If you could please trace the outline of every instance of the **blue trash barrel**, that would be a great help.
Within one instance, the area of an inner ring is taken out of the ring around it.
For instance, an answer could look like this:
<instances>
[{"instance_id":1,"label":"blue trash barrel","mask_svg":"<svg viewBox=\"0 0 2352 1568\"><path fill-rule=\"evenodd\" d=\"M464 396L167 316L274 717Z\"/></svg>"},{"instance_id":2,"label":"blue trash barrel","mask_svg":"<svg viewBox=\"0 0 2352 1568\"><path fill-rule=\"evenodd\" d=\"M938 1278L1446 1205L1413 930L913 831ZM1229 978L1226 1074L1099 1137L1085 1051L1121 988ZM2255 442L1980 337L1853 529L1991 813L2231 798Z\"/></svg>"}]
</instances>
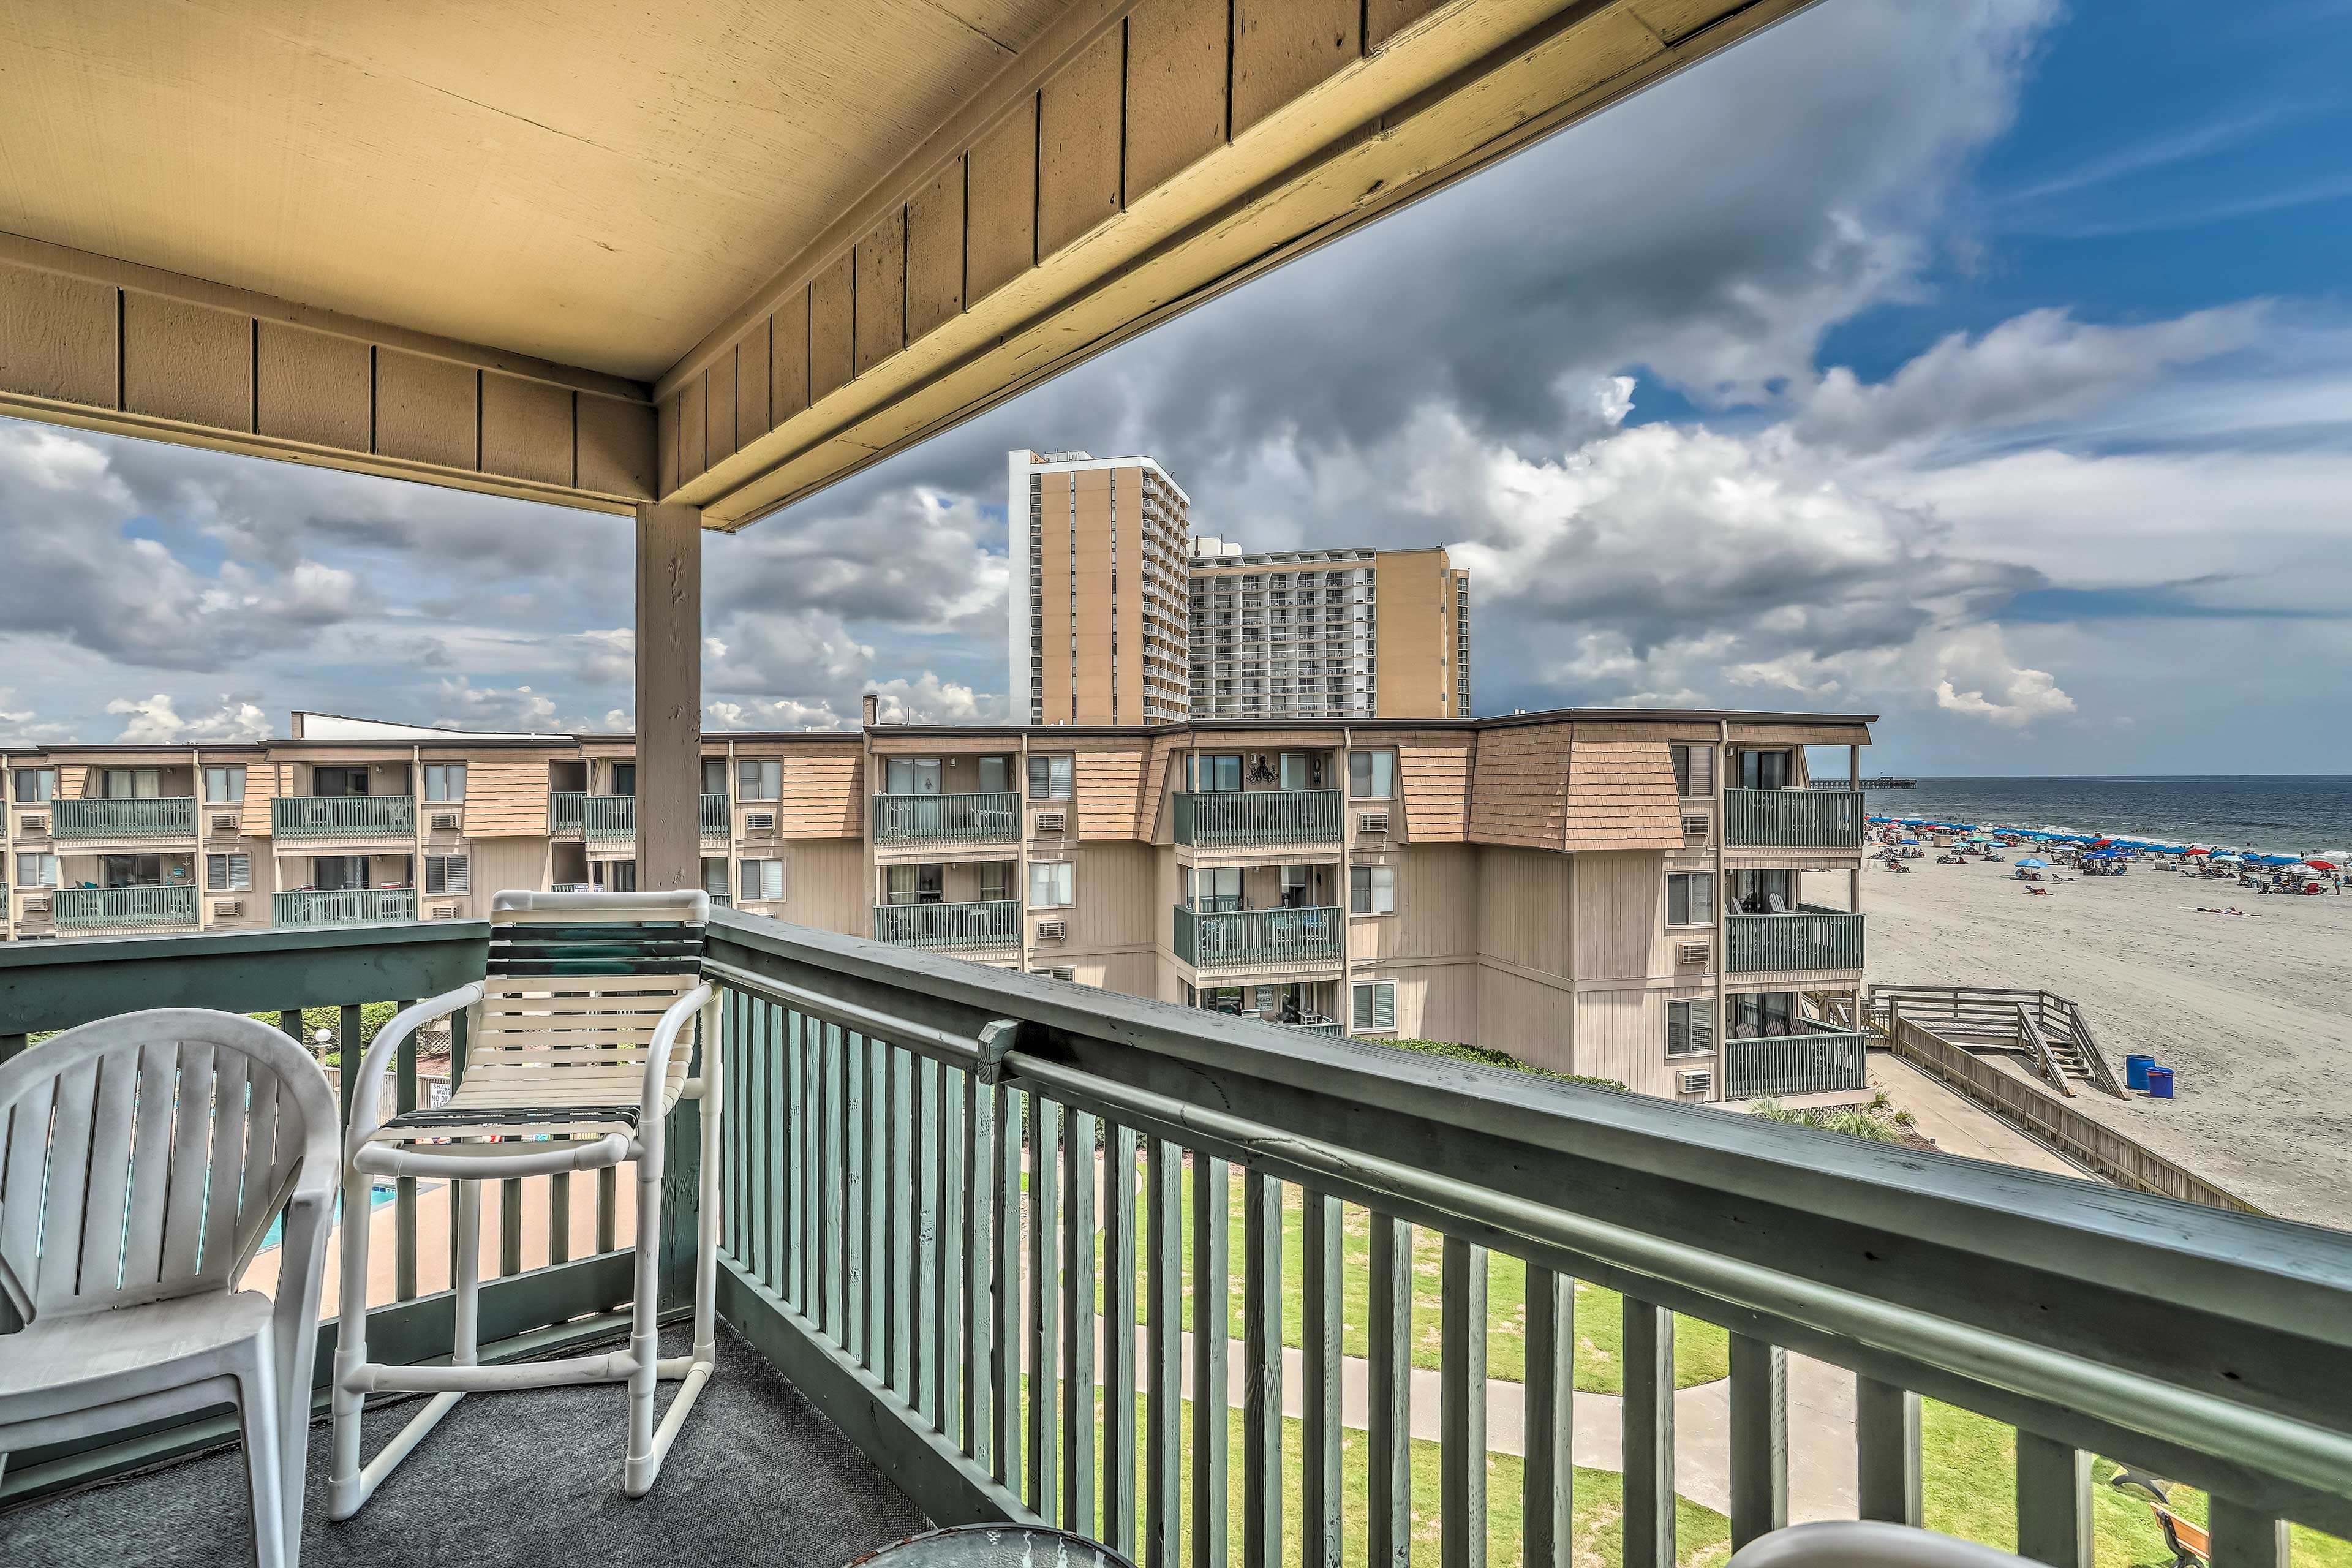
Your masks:
<instances>
[{"instance_id":1,"label":"blue trash barrel","mask_svg":"<svg viewBox=\"0 0 2352 1568\"><path fill-rule=\"evenodd\" d=\"M2147 1054L2127 1054L2125 1058L2126 1088L2131 1089L2145 1091L2148 1089L2147 1071L2155 1063L2154 1056Z\"/></svg>"},{"instance_id":2,"label":"blue trash barrel","mask_svg":"<svg viewBox=\"0 0 2352 1568\"><path fill-rule=\"evenodd\" d=\"M2151 1098L2174 1098L2174 1071L2168 1068L2151 1066L2147 1072L2147 1088Z\"/></svg>"}]
</instances>

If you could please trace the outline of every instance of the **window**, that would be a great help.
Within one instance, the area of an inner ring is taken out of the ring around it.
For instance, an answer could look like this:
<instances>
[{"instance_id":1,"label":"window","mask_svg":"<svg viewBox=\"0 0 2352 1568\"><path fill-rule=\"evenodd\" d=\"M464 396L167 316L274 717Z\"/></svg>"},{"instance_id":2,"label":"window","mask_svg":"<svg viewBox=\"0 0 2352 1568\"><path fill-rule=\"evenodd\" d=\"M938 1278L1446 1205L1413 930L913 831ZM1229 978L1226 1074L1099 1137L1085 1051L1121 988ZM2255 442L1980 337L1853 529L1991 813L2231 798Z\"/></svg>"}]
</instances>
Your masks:
<instances>
[{"instance_id":1,"label":"window","mask_svg":"<svg viewBox=\"0 0 2352 1568\"><path fill-rule=\"evenodd\" d=\"M1033 863L1030 868L1029 905L1033 908L1065 908L1074 904L1074 865L1066 861Z\"/></svg>"},{"instance_id":2,"label":"window","mask_svg":"<svg viewBox=\"0 0 2352 1568\"><path fill-rule=\"evenodd\" d=\"M206 856L206 887L209 891L245 891L250 889L250 857L244 853L215 853Z\"/></svg>"},{"instance_id":3,"label":"window","mask_svg":"<svg viewBox=\"0 0 2352 1568\"><path fill-rule=\"evenodd\" d=\"M1238 754L1196 754L1188 761L1193 791L1203 793L1221 793L1236 792L1243 789L1243 757Z\"/></svg>"},{"instance_id":4,"label":"window","mask_svg":"<svg viewBox=\"0 0 2352 1568\"><path fill-rule=\"evenodd\" d=\"M982 794L1001 794L1009 792L1009 759L1002 756L983 756L977 760L977 791Z\"/></svg>"},{"instance_id":5,"label":"window","mask_svg":"<svg viewBox=\"0 0 2352 1568\"><path fill-rule=\"evenodd\" d=\"M938 759L907 758L890 758L886 763L886 794L896 796L919 795L933 796L940 793L941 764Z\"/></svg>"},{"instance_id":6,"label":"window","mask_svg":"<svg viewBox=\"0 0 2352 1568\"><path fill-rule=\"evenodd\" d=\"M634 796L636 792L636 765L633 763L615 763L611 765L611 794Z\"/></svg>"},{"instance_id":7,"label":"window","mask_svg":"<svg viewBox=\"0 0 2352 1568\"><path fill-rule=\"evenodd\" d=\"M1748 994L1728 999L1730 1031L1733 1038L1781 1037L1802 1033L1793 992Z\"/></svg>"},{"instance_id":8,"label":"window","mask_svg":"<svg viewBox=\"0 0 2352 1568\"><path fill-rule=\"evenodd\" d=\"M428 763L424 765L425 785L425 799L429 803L457 803L465 801L467 766L463 763Z\"/></svg>"},{"instance_id":9,"label":"window","mask_svg":"<svg viewBox=\"0 0 2352 1568\"><path fill-rule=\"evenodd\" d=\"M207 803L217 804L241 803L244 799L247 770L243 765L207 765L205 769L205 797Z\"/></svg>"},{"instance_id":10,"label":"window","mask_svg":"<svg viewBox=\"0 0 2352 1568\"><path fill-rule=\"evenodd\" d=\"M55 888L58 884L58 864L56 855L44 852L19 852L16 858L16 883L19 888Z\"/></svg>"},{"instance_id":11,"label":"window","mask_svg":"<svg viewBox=\"0 0 2352 1568\"><path fill-rule=\"evenodd\" d=\"M355 890L367 889L369 864L366 856L352 857L313 857L313 884L319 890Z\"/></svg>"},{"instance_id":12,"label":"window","mask_svg":"<svg viewBox=\"0 0 2352 1568\"><path fill-rule=\"evenodd\" d=\"M943 901L943 868L938 862L916 865L901 865L886 868L886 901L892 904L937 903Z\"/></svg>"},{"instance_id":13,"label":"window","mask_svg":"<svg viewBox=\"0 0 2352 1568\"><path fill-rule=\"evenodd\" d=\"M312 770L312 794L317 796L337 798L364 796L370 794L370 771L364 766L315 766Z\"/></svg>"},{"instance_id":14,"label":"window","mask_svg":"<svg viewBox=\"0 0 2352 1568\"><path fill-rule=\"evenodd\" d=\"M1668 1056L1712 1055L1714 1048L1714 1024L1713 1003L1709 1001L1670 1002L1667 1005L1667 1031L1666 1050Z\"/></svg>"},{"instance_id":15,"label":"window","mask_svg":"<svg viewBox=\"0 0 2352 1568\"><path fill-rule=\"evenodd\" d=\"M1067 755L1031 755L1028 760L1028 794L1031 800L1067 800L1072 798L1074 757Z\"/></svg>"},{"instance_id":16,"label":"window","mask_svg":"<svg viewBox=\"0 0 2352 1568\"><path fill-rule=\"evenodd\" d=\"M1280 788L1286 790L1303 790L1319 786L1321 768L1318 765L1321 760L1308 752L1282 752L1279 762Z\"/></svg>"},{"instance_id":17,"label":"window","mask_svg":"<svg viewBox=\"0 0 2352 1568\"><path fill-rule=\"evenodd\" d=\"M737 798L743 800L771 801L781 799L781 759L761 759L739 758L736 765L737 780Z\"/></svg>"},{"instance_id":18,"label":"window","mask_svg":"<svg viewBox=\"0 0 2352 1568\"><path fill-rule=\"evenodd\" d=\"M1350 868L1350 910L1356 914L1390 914L1394 912L1394 868L1386 866L1355 866Z\"/></svg>"},{"instance_id":19,"label":"window","mask_svg":"<svg viewBox=\"0 0 2352 1568\"><path fill-rule=\"evenodd\" d=\"M618 892L637 890L636 866L633 859L592 863L593 886L602 890Z\"/></svg>"},{"instance_id":20,"label":"window","mask_svg":"<svg viewBox=\"0 0 2352 1568\"><path fill-rule=\"evenodd\" d=\"M700 762L701 772L700 793L706 795L728 795L727 760L722 757L705 757Z\"/></svg>"},{"instance_id":21,"label":"window","mask_svg":"<svg viewBox=\"0 0 2352 1568\"><path fill-rule=\"evenodd\" d=\"M780 858L745 858L739 862L739 887L743 900L781 900L785 897L784 887L785 862Z\"/></svg>"},{"instance_id":22,"label":"window","mask_svg":"<svg viewBox=\"0 0 2352 1568\"><path fill-rule=\"evenodd\" d=\"M153 799L160 795L160 770L153 768L108 768L100 771L100 795L102 799Z\"/></svg>"},{"instance_id":23,"label":"window","mask_svg":"<svg viewBox=\"0 0 2352 1568\"><path fill-rule=\"evenodd\" d=\"M727 898L730 892L728 879L728 864L726 858L704 857L700 861L702 889L715 900Z\"/></svg>"},{"instance_id":24,"label":"window","mask_svg":"<svg viewBox=\"0 0 2352 1568\"><path fill-rule=\"evenodd\" d=\"M1029 972L1034 975L1075 984L1075 969L1071 967L1057 967L1055 968L1034 968Z\"/></svg>"},{"instance_id":25,"label":"window","mask_svg":"<svg viewBox=\"0 0 2352 1568\"><path fill-rule=\"evenodd\" d=\"M461 894L469 891L468 862L465 856L426 856L425 859L425 890L427 894Z\"/></svg>"},{"instance_id":26,"label":"window","mask_svg":"<svg viewBox=\"0 0 2352 1568\"><path fill-rule=\"evenodd\" d=\"M1713 747L1698 744L1675 744L1670 747L1678 795L1685 797L1711 797L1714 792L1714 771L1715 752Z\"/></svg>"},{"instance_id":27,"label":"window","mask_svg":"<svg viewBox=\"0 0 2352 1568\"><path fill-rule=\"evenodd\" d=\"M1667 877L1667 902L1666 923L1670 926L1692 926L1711 924L1714 900L1712 873L1670 873Z\"/></svg>"},{"instance_id":28,"label":"window","mask_svg":"<svg viewBox=\"0 0 2352 1568\"><path fill-rule=\"evenodd\" d=\"M978 869L979 898L981 901L1002 902L1013 899L1016 862L998 860L980 863Z\"/></svg>"},{"instance_id":29,"label":"window","mask_svg":"<svg viewBox=\"0 0 2352 1568\"><path fill-rule=\"evenodd\" d=\"M1748 751L1741 752L1741 787L1752 789L1779 789L1788 787L1790 774L1790 752L1785 750Z\"/></svg>"},{"instance_id":30,"label":"window","mask_svg":"<svg viewBox=\"0 0 2352 1568\"><path fill-rule=\"evenodd\" d=\"M1231 912L1242 910L1242 869L1237 867L1196 868L1192 873L1192 909L1198 912Z\"/></svg>"},{"instance_id":31,"label":"window","mask_svg":"<svg viewBox=\"0 0 2352 1568\"><path fill-rule=\"evenodd\" d=\"M1386 798L1393 795L1394 753L1385 751L1356 751L1349 753L1349 788L1351 796L1369 798Z\"/></svg>"},{"instance_id":32,"label":"window","mask_svg":"<svg viewBox=\"0 0 2352 1568\"><path fill-rule=\"evenodd\" d=\"M1787 868L1738 870L1729 874L1730 900L1741 914L1780 914L1798 911L1798 873Z\"/></svg>"},{"instance_id":33,"label":"window","mask_svg":"<svg viewBox=\"0 0 2352 1568\"><path fill-rule=\"evenodd\" d=\"M15 799L21 804L50 803L56 796L58 772L55 768L18 769L15 774Z\"/></svg>"},{"instance_id":34,"label":"window","mask_svg":"<svg viewBox=\"0 0 2352 1568\"><path fill-rule=\"evenodd\" d=\"M1351 1027L1357 1030L1392 1030L1395 1026L1394 1000L1394 982L1359 982L1352 987L1352 1006Z\"/></svg>"}]
</instances>

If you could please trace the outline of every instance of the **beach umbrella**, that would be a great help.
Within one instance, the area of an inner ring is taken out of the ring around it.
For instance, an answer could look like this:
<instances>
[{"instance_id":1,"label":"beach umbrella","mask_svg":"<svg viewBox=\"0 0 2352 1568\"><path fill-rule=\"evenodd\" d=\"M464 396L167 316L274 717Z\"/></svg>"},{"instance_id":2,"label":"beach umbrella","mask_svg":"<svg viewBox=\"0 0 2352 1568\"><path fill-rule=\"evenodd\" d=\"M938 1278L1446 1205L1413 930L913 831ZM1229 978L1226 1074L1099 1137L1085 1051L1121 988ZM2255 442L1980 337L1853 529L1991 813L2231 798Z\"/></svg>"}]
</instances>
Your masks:
<instances>
[{"instance_id":1,"label":"beach umbrella","mask_svg":"<svg viewBox=\"0 0 2352 1568\"><path fill-rule=\"evenodd\" d=\"M2298 863L2303 867L2324 872L2333 872L2338 868L2336 862L2321 858L2312 858Z\"/></svg>"},{"instance_id":2,"label":"beach umbrella","mask_svg":"<svg viewBox=\"0 0 2352 1568\"><path fill-rule=\"evenodd\" d=\"M2047 864L2046 860L2037 858L2027 858L2017 862L2018 867L2022 868L2046 868Z\"/></svg>"},{"instance_id":3,"label":"beach umbrella","mask_svg":"<svg viewBox=\"0 0 2352 1568\"><path fill-rule=\"evenodd\" d=\"M2210 856L2212 852L2209 848L2192 846L2184 852L2188 856Z\"/></svg>"},{"instance_id":4,"label":"beach umbrella","mask_svg":"<svg viewBox=\"0 0 2352 1568\"><path fill-rule=\"evenodd\" d=\"M2245 858L2235 854L2222 854L2210 857L2215 864L2242 862Z\"/></svg>"}]
</instances>

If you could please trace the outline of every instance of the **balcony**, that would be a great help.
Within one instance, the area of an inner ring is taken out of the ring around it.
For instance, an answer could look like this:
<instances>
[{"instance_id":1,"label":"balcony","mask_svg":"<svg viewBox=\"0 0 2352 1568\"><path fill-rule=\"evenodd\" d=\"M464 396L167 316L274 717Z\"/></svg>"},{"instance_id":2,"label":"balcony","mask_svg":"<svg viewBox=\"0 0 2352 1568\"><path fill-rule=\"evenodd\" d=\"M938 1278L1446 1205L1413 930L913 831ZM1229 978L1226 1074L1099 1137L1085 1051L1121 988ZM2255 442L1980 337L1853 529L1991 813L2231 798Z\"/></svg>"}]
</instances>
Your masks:
<instances>
[{"instance_id":1,"label":"balcony","mask_svg":"<svg viewBox=\"0 0 2352 1568\"><path fill-rule=\"evenodd\" d=\"M553 837L582 837L592 842L626 841L635 838L636 798L634 795L590 795L580 792L551 792L550 795L550 831ZM699 797L699 826L702 838L725 840L730 837L730 796L724 793L703 793Z\"/></svg>"},{"instance_id":2,"label":"balcony","mask_svg":"<svg viewBox=\"0 0 2352 1568\"><path fill-rule=\"evenodd\" d=\"M141 799L60 798L51 802L51 835L58 840L129 841L155 839L193 838L196 831L197 804L194 796L164 796Z\"/></svg>"},{"instance_id":3,"label":"balcony","mask_svg":"<svg viewBox=\"0 0 2352 1568\"><path fill-rule=\"evenodd\" d=\"M908 848L985 843L1016 843L1020 836L1020 796L1012 791L926 795L876 795L873 799L874 842L880 847Z\"/></svg>"},{"instance_id":4,"label":"balcony","mask_svg":"<svg viewBox=\"0 0 2352 1568\"><path fill-rule=\"evenodd\" d=\"M281 796L272 801L272 832L280 839L316 839L414 838L415 828L415 797L410 795L335 796Z\"/></svg>"},{"instance_id":5,"label":"balcony","mask_svg":"<svg viewBox=\"0 0 2352 1568\"><path fill-rule=\"evenodd\" d=\"M1726 1099L1736 1100L1866 1089L1866 1036L1857 1033L1808 1032L1790 1036L1729 1039L1724 1042L1724 1087Z\"/></svg>"},{"instance_id":6,"label":"balcony","mask_svg":"<svg viewBox=\"0 0 2352 1568\"><path fill-rule=\"evenodd\" d=\"M1021 903L1017 899L979 901L876 905L873 910L874 939L896 946L939 950L1013 952L1020 948Z\"/></svg>"},{"instance_id":7,"label":"balcony","mask_svg":"<svg viewBox=\"0 0 2352 1568\"><path fill-rule=\"evenodd\" d=\"M1727 847L1858 848L1863 839L1864 809L1863 794L1848 789L1761 789L1728 788L1724 791L1724 843Z\"/></svg>"},{"instance_id":8,"label":"balcony","mask_svg":"<svg viewBox=\"0 0 2352 1568\"><path fill-rule=\"evenodd\" d=\"M1241 911L1202 912L1178 904L1173 910L1173 946L1176 957L1201 974L1235 970L1273 968L1318 969L1342 963L1345 925L1344 912L1334 907L1282 908Z\"/></svg>"},{"instance_id":9,"label":"balcony","mask_svg":"<svg viewBox=\"0 0 2352 1568\"><path fill-rule=\"evenodd\" d=\"M1278 790L1248 792L1178 793L1174 796L1173 835L1176 844L1202 847L1251 847L1265 846L1334 845L1340 843L1343 799L1339 790Z\"/></svg>"},{"instance_id":10,"label":"balcony","mask_svg":"<svg viewBox=\"0 0 2352 1568\"><path fill-rule=\"evenodd\" d=\"M428 1440L467 1486L411 1471L347 1524L309 1516L312 1558L382 1565L431 1560L839 1563L938 1520L1060 1520L1154 1568L1178 1568L1183 1521L1217 1521L1208 1562L1331 1561L1403 1560L1565 1563L1599 1540L1625 1568L1714 1560L1801 1511L1940 1522L2059 1565L2167 1561L2144 1508L2117 1502L2090 1457L2113 1456L2169 1479L2176 1505L2210 1524L2216 1564L2341 1562L2343 1548L2274 1521L2352 1535L2352 1235L1304 1034L717 911L704 964L724 994L726 1132L717 1147L673 1142L664 1271L683 1283L700 1160L719 1162L721 1368L651 1495L618 1502L619 1391L569 1389L464 1401ZM0 946L0 1058L36 1034L144 1005L328 1008L443 992L481 973L485 924L436 923ZM224 1421L198 1417L114 1441L14 1453L0 1489L12 1556L26 1561L236 1561L246 1552L234 1457L167 1463L234 1437ZM493 1202L483 1241L485 1362L612 1345L629 1280L627 1184L534 1177ZM371 1342L419 1363L447 1354L449 1228L431 1190L391 1195ZM1606 1469L1572 1470L1570 1432L1601 1419L1616 1440ZM1231 1302L1232 1338L1191 1335L1186 1301ZM1603 1327L1615 1352L1598 1393L1576 1345Z\"/></svg>"},{"instance_id":11,"label":"balcony","mask_svg":"<svg viewBox=\"0 0 2352 1568\"><path fill-rule=\"evenodd\" d=\"M1727 915L1724 920L1724 969L1728 973L1862 970L1864 963L1864 915L1805 908L1792 914Z\"/></svg>"},{"instance_id":12,"label":"balcony","mask_svg":"<svg viewBox=\"0 0 2352 1568\"><path fill-rule=\"evenodd\" d=\"M304 890L279 892L273 895L273 923L282 926L343 924L415 920L416 896L415 888L403 889Z\"/></svg>"},{"instance_id":13,"label":"balcony","mask_svg":"<svg viewBox=\"0 0 2352 1568\"><path fill-rule=\"evenodd\" d=\"M195 926L198 919L197 890L194 885L58 889L52 896L53 919L59 931L74 932L125 931Z\"/></svg>"}]
</instances>

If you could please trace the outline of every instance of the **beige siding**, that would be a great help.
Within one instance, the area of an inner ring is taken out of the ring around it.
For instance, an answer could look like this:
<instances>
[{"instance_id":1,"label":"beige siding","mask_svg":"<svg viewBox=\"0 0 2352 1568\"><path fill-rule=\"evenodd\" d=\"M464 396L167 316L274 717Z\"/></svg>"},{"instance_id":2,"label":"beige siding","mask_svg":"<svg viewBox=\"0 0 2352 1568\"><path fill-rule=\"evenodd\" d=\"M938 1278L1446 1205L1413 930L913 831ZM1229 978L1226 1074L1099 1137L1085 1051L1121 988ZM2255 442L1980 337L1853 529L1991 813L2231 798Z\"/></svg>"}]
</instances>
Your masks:
<instances>
[{"instance_id":1,"label":"beige siding","mask_svg":"<svg viewBox=\"0 0 2352 1568\"><path fill-rule=\"evenodd\" d=\"M1479 733L1471 791L1469 835L1476 842L1534 848L1559 848L1563 845L1572 727L1563 723L1516 726Z\"/></svg>"},{"instance_id":2,"label":"beige siding","mask_svg":"<svg viewBox=\"0 0 2352 1568\"><path fill-rule=\"evenodd\" d=\"M465 818L467 833L476 837L546 834L549 830L548 812L549 764L565 752L505 750L439 756L427 751L425 761L467 761Z\"/></svg>"},{"instance_id":3,"label":"beige siding","mask_svg":"<svg viewBox=\"0 0 2352 1568\"><path fill-rule=\"evenodd\" d=\"M1832 722L1811 724L1786 724L1749 721L1730 722L1730 740L1735 743L1778 746L1831 745L1867 745L1872 742L1867 724Z\"/></svg>"},{"instance_id":4,"label":"beige siding","mask_svg":"<svg viewBox=\"0 0 2352 1568\"><path fill-rule=\"evenodd\" d=\"M1112 740L1078 740L1075 744L1074 793L1075 826L1080 838L1139 838L1145 773L1142 754L1133 742Z\"/></svg>"},{"instance_id":5,"label":"beige siding","mask_svg":"<svg viewBox=\"0 0 2352 1568\"><path fill-rule=\"evenodd\" d=\"M1580 731L1572 748L1566 809L1565 847L1570 849L1679 848L1683 841L1678 798L1668 744L1662 740L1642 742L1587 741Z\"/></svg>"},{"instance_id":6,"label":"beige siding","mask_svg":"<svg viewBox=\"0 0 2352 1568\"><path fill-rule=\"evenodd\" d=\"M1076 907L1068 910L1037 911L1034 918L1067 918L1071 923L1068 951L1076 953L1119 948L1143 948L1166 940L1157 929L1171 921L1165 910L1155 909L1153 897L1159 882L1155 853L1144 845L1107 843L1084 845L1076 851L1073 881ZM1039 950L1038 963L1051 965L1047 949Z\"/></svg>"},{"instance_id":7,"label":"beige siding","mask_svg":"<svg viewBox=\"0 0 2352 1568\"><path fill-rule=\"evenodd\" d=\"M1565 976L1570 974L1571 900L1576 867L1568 856L1523 850L1488 847L1478 850L1476 863L1479 880L1477 948L1479 953L1515 967Z\"/></svg>"},{"instance_id":8,"label":"beige siding","mask_svg":"<svg viewBox=\"0 0 2352 1568\"><path fill-rule=\"evenodd\" d=\"M280 793L281 775L290 780L292 764L258 757L247 760L246 786L241 816L241 831L247 836L267 838L272 830L272 802Z\"/></svg>"},{"instance_id":9,"label":"beige siding","mask_svg":"<svg viewBox=\"0 0 2352 1568\"><path fill-rule=\"evenodd\" d=\"M1357 979L1391 980L1395 984L1396 1037L1474 1044L1479 1041L1479 966L1472 962L1408 967L1392 972L1359 973ZM1352 1004L1343 995L1342 1013Z\"/></svg>"},{"instance_id":10,"label":"beige siding","mask_svg":"<svg viewBox=\"0 0 2352 1568\"><path fill-rule=\"evenodd\" d=\"M761 910L791 922L845 934L870 935L873 929L867 869L863 844L852 839L794 841L785 852L785 899L781 905L762 905Z\"/></svg>"},{"instance_id":11,"label":"beige siding","mask_svg":"<svg viewBox=\"0 0 2352 1568\"><path fill-rule=\"evenodd\" d=\"M1503 1050L1529 1064L1559 1071L1577 1070L1572 1031L1575 1016L1574 997L1564 983L1549 984L1540 978L1516 973L1490 964L1480 964L1476 976L1477 1045Z\"/></svg>"},{"instance_id":12,"label":"beige siding","mask_svg":"<svg viewBox=\"0 0 2352 1568\"><path fill-rule=\"evenodd\" d=\"M782 799L779 805L779 829L788 838L862 838L865 831L865 801L862 790L862 760L857 751L845 744L785 752L783 759Z\"/></svg>"},{"instance_id":13,"label":"beige siding","mask_svg":"<svg viewBox=\"0 0 2352 1568\"><path fill-rule=\"evenodd\" d=\"M544 837L472 837L465 847L469 858L470 898L444 900L466 905L476 916L487 916L495 893L509 890L542 890L550 887L550 845ZM468 777L469 814L474 783L470 769ZM423 872L419 868L420 895ZM539 764L543 779L544 763Z\"/></svg>"},{"instance_id":14,"label":"beige siding","mask_svg":"<svg viewBox=\"0 0 2352 1568\"><path fill-rule=\"evenodd\" d=\"M1573 973L1580 982L1646 977L1671 973L1671 958L1664 925L1664 857L1660 853L1631 852L1584 852L1574 857L1574 930L1576 938Z\"/></svg>"},{"instance_id":15,"label":"beige siding","mask_svg":"<svg viewBox=\"0 0 2352 1568\"><path fill-rule=\"evenodd\" d=\"M1470 762L1475 742L1466 734L1416 737L1397 748L1406 837L1416 843L1461 842L1465 836L1469 805Z\"/></svg>"}]
</instances>

